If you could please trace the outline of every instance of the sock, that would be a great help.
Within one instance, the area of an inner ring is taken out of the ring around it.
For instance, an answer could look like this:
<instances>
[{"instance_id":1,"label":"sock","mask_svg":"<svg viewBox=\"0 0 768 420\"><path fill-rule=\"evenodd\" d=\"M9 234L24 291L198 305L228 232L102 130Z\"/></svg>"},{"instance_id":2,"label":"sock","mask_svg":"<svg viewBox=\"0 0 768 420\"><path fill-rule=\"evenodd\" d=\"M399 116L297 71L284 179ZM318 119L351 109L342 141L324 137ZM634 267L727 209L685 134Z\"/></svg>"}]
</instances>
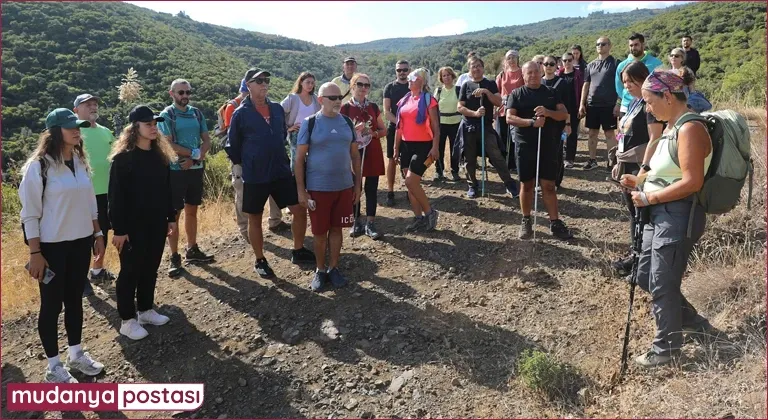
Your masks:
<instances>
[{"instance_id":1,"label":"sock","mask_svg":"<svg viewBox=\"0 0 768 420\"><path fill-rule=\"evenodd\" d=\"M73 361L82 355L82 348L81 344L76 344L78 345L73 345L69 346L69 361Z\"/></svg>"},{"instance_id":2,"label":"sock","mask_svg":"<svg viewBox=\"0 0 768 420\"><path fill-rule=\"evenodd\" d=\"M48 365L50 370L54 370L52 369L57 365L62 365L62 363L60 359L58 353L56 356L47 358L48 360Z\"/></svg>"},{"instance_id":3,"label":"sock","mask_svg":"<svg viewBox=\"0 0 768 420\"><path fill-rule=\"evenodd\" d=\"M97 269L91 269L91 273L94 275L97 275L101 273L103 269L104 268L101 268Z\"/></svg>"},{"instance_id":4,"label":"sock","mask_svg":"<svg viewBox=\"0 0 768 420\"><path fill-rule=\"evenodd\" d=\"M526 219L531 219L531 216L530 215L526 216L524 214L523 218Z\"/></svg>"}]
</instances>

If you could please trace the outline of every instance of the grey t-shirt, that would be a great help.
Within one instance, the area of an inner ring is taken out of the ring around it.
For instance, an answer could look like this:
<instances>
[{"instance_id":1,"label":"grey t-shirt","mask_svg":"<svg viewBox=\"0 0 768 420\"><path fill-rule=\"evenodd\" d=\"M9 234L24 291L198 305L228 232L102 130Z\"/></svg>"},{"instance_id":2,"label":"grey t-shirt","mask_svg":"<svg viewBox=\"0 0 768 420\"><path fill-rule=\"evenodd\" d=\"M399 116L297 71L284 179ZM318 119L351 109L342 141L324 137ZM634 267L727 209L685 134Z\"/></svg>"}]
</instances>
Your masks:
<instances>
[{"instance_id":1,"label":"grey t-shirt","mask_svg":"<svg viewBox=\"0 0 768 420\"><path fill-rule=\"evenodd\" d=\"M309 119L304 120L299 131L297 145L309 145L306 167L306 190L311 191L333 192L345 190L354 186L350 152L350 145L354 140L354 135L349 125L341 114L332 118L324 116L318 111L310 141L309 128Z\"/></svg>"},{"instance_id":2,"label":"grey t-shirt","mask_svg":"<svg viewBox=\"0 0 768 420\"><path fill-rule=\"evenodd\" d=\"M595 107L612 107L616 105L618 98L615 82L616 71L618 63L613 56L608 56L605 60L596 59L588 64L585 73L585 83L590 83L587 101L587 105Z\"/></svg>"}]
</instances>

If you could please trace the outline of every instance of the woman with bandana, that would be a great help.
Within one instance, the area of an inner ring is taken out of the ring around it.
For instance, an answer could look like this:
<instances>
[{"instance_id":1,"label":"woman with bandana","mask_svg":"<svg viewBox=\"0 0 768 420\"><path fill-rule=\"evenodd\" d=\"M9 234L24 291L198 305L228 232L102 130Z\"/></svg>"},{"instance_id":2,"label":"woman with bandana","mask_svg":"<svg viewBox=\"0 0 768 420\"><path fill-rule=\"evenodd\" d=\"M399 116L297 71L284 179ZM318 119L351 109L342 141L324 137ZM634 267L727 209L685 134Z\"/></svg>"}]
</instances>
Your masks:
<instances>
[{"instance_id":1,"label":"woman with bandana","mask_svg":"<svg viewBox=\"0 0 768 420\"><path fill-rule=\"evenodd\" d=\"M648 165L643 165L638 175L623 174L620 183L631 191L631 201L636 208L647 208L648 220L643 232L642 250L637 268L637 281L640 287L651 294L654 318L656 322L656 334L650 350L634 359L639 366L649 368L667 364L679 358L683 341L683 332L697 334L708 332L712 327L685 298L681 291L681 284L692 249L704 232L706 220L704 209L691 199L701 188L712 158L712 142L706 126L687 107L687 96L685 88L691 82L670 71L657 71L649 75L642 86L642 95L647 110L658 120L668 122L668 126L656 144ZM677 156L671 156L669 141L678 142Z\"/></svg>"}]
</instances>

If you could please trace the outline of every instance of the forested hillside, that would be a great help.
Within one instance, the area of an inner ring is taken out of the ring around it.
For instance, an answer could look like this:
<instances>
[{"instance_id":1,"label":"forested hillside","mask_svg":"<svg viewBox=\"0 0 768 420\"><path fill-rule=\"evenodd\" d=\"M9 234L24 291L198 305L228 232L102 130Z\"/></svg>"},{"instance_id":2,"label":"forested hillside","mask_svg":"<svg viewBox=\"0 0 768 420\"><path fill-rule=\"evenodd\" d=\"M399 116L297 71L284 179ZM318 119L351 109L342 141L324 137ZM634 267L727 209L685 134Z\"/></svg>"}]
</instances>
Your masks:
<instances>
[{"instance_id":1,"label":"forested hillside","mask_svg":"<svg viewBox=\"0 0 768 420\"><path fill-rule=\"evenodd\" d=\"M561 53L574 43L583 44L588 61L594 58L594 40L603 33L613 39L615 57L626 57L626 36L634 31L645 33L650 51L664 58L671 48L679 45L682 34L691 33L703 59L697 87L714 97L739 97L758 104L765 104L765 3L703 2L662 10L640 10L617 14L594 13L586 18L554 19L541 23L503 28L492 28L458 37L424 38L422 42L403 41L403 48L385 47L399 52L382 52L363 47L367 44L326 47L299 40L196 22L181 14L174 16L123 3L81 2L35 3L5 2L2 6L2 109L3 167L26 156L43 126L43 118L50 109L62 106L70 107L75 95L86 91L101 96L105 103L100 123L112 127L111 117L118 104L117 86L128 69L134 68L143 87L143 101L160 107L168 103L167 87L174 78L183 77L191 81L195 94L192 101L203 110L212 129L215 111L222 102L236 94L237 85L247 67L260 66L273 72L272 99L282 99L299 73L310 69L321 83L340 73L341 59L350 53L357 57L360 71L368 73L373 79L372 99L380 102L382 87L393 78L394 63L401 58L434 71L445 64L464 71L465 55L470 50L477 50L486 60L489 76L499 71L503 52L510 48L520 49L524 60L538 53Z\"/></svg>"}]
</instances>

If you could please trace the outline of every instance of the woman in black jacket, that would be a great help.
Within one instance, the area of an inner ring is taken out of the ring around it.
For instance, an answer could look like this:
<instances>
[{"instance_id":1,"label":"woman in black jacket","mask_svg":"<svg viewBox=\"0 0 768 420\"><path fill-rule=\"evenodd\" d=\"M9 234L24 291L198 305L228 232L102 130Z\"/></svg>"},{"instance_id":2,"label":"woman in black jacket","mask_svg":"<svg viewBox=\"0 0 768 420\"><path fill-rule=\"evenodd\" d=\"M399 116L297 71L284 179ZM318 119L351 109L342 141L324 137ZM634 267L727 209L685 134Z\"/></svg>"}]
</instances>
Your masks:
<instances>
[{"instance_id":1,"label":"woman in black jacket","mask_svg":"<svg viewBox=\"0 0 768 420\"><path fill-rule=\"evenodd\" d=\"M108 197L109 201L109 214L114 231L113 243L120 254L121 268L116 285L118 311L122 320L120 333L134 340L142 339L148 335L142 324L162 325L168 322L169 318L153 310L155 286L166 238L176 229L175 214L171 200L170 177L170 164L176 156L168 141L158 133L157 123L165 120L154 114L149 107L141 105L134 108L129 115L130 125L124 129L113 148Z\"/></svg>"}]
</instances>

